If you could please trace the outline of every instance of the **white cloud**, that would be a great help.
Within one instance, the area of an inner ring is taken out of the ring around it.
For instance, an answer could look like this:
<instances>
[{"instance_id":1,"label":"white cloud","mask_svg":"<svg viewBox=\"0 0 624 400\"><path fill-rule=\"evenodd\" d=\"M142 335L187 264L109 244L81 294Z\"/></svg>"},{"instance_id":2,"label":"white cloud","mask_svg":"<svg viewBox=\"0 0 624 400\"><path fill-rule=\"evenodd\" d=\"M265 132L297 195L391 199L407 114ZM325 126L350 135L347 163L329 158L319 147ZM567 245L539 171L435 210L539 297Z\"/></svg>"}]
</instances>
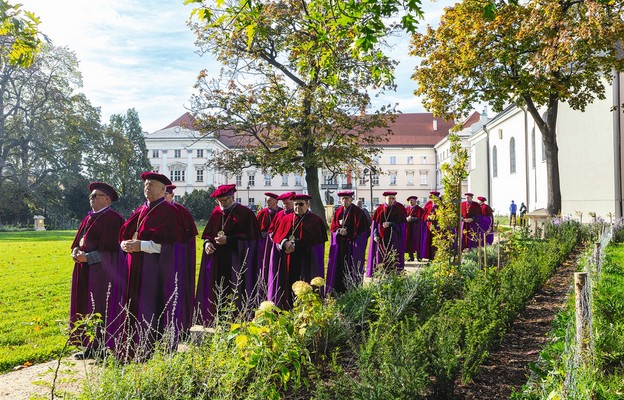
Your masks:
<instances>
[{"instance_id":1,"label":"white cloud","mask_svg":"<svg viewBox=\"0 0 624 400\"><path fill-rule=\"evenodd\" d=\"M107 122L111 114L125 113L129 108L137 109L144 130L151 132L162 128L186 112L198 72L204 68L218 73L219 66L207 56L201 57L195 53L195 37L186 25L191 9L180 0L19 0L24 9L34 12L42 20L41 29L57 46L66 46L75 52L80 63L79 68L83 76L83 90L94 106L101 106L103 122ZM390 93L382 103L399 102L403 112L416 112L423 111L419 101L412 94L416 84L410 78L416 62L408 56L408 38L401 38L391 55L402 61L397 70L398 93ZM423 3L426 21L422 25L438 21L442 7L454 3L449 0Z\"/></svg>"}]
</instances>

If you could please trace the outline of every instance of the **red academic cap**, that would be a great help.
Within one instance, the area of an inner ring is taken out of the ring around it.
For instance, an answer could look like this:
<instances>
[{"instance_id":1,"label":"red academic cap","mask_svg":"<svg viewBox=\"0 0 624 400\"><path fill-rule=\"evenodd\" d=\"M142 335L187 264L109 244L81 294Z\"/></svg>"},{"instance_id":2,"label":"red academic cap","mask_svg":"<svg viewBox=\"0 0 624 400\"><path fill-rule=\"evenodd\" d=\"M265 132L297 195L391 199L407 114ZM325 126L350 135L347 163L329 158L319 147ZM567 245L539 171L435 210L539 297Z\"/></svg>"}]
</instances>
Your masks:
<instances>
[{"instance_id":1,"label":"red academic cap","mask_svg":"<svg viewBox=\"0 0 624 400\"><path fill-rule=\"evenodd\" d=\"M276 194L271 192L265 192L264 195L268 197L275 198L273 199L277 199L280 197Z\"/></svg>"},{"instance_id":2,"label":"red academic cap","mask_svg":"<svg viewBox=\"0 0 624 400\"><path fill-rule=\"evenodd\" d=\"M468 196L474 196L474 194L469 192L467 192L463 195Z\"/></svg>"},{"instance_id":3,"label":"red academic cap","mask_svg":"<svg viewBox=\"0 0 624 400\"><path fill-rule=\"evenodd\" d=\"M210 196L210 197L215 198L233 195L236 191L236 185L234 184L226 184L224 185L220 185Z\"/></svg>"},{"instance_id":4,"label":"red academic cap","mask_svg":"<svg viewBox=\"0 0 624 400\"><path fill-rule=\"evenodd\" d=\"M384 196L396 195L398 193L395 191L386 191L381 194Z\"/></svg>"},{"instance_id":5,"label":"red academic cap","mask_svg":"<svg viewBox=\"0 0 624 400\"><path fill-rule=\"evenodd\" d=\"M118 195L116 191L109 185L105 183L101 182L93 182L89 184L89 191L91 192L94 190L99 190L106 194L106 195L110 197L111 201L115 202L116 201L118 200Z\"/></svg>"},{"instance_id":6,"label":"red academic cap","mask_svg":"<svg viewBox=\"0 0 624 400\"><path fill-rule=\"evenodd\" d=\"M413 199L418 200L418 197L416 196L410 196L405 200L410 201L408 200Z\"/></svg>"},{"instance_id":7,"label":"red academic cap","mask_svg":"<svg viewBox=\"0 0 624 400\"><path fill-rule=\"evenodd\" d=\"M307 194L295 194L290 198L293 200L309 200L313 197L311 195Z\"/></svg>"},{"instance_id":8,"label":"red academic cap","mask_svg":"<svg viewBox=\"0 0 624 400\"><path fill-rule=\"evenodd\" d=\"M344 191L339 191L337 194L338 197L342 197L346 196L353 197L355 192L351 190L346 190Z\"/></svg>"},{"instance_id":9,"label":"red academic cap","mask_svg":"<svg viewBox=\"0 0 624 400\"><path fill-rule=\"evenodd\" d=\"M480 196L476 198L480 201L483 201L484 202L488 200L485 198L486 197Z\"/></svg>"},{"instance_id":10,"label":"red academic cap","mask_svg":"<svg viewBox=\"0 0 624 400\"><path fill-rule=\"evenodd\" d=\"M178 186L175 185L167 185L166 188L166 193L173 194L174 189Z\"/></svg>"},{"instance_id":11,"label":"red academic cap","mask_svg":"<svg viewBox=\"0 0 624 400\"><path fill-rule=\"evenodd\" d=\"M161 174L154 172L143 172L140 176L142 180L155 180L160 182L164 184L165 185L171 185L172 183L169 178L162 174Z\"/></svg>"},{"instance_id":12,"label":"red academic cap","mask_svg":"<svg viewBox=\"0 0 624 400\"><path fill-rule=\"evenodd\" d=\"M431 195L438 197L439 197L440 193L441 192L435 191L431 191L430 194Z\"/></svg>"},{"instance_id":13,"label":"red academic cap","mask_svg":"<svg viewBox=\"0 0 624 400\"><path fill-rule=\"evenodd\" d=\"M285 192L277 197L278 200L291 200L292 196L293 196L297 193L293 192Z\"/></svg>"}]
</instances>

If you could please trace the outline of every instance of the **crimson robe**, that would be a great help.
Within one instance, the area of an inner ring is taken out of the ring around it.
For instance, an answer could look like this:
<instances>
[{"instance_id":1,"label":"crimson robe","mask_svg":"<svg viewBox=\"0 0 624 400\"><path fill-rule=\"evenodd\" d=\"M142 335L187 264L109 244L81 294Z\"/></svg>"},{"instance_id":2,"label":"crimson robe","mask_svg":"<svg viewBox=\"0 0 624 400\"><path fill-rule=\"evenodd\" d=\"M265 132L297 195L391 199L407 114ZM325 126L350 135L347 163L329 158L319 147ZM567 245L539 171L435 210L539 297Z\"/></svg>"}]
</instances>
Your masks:
<instances>
[{"instance_id":1,"label":"crimson robe","mask_svg":"<svg viewBox=\"0 0 624 400\"><path fill-rule=\"evenodd\" d=\"M384 204L377 207L372 217L371 236L369 246L366 275L371 278L378 264L386 262L388 256L392 251L396 252L396 259L394 267L398 271L402 271L404 267L405 237L406 211L405 207L400 202L396 202L391 206ZM390 222L391 226L387 228L382 227L384 222ZM375 241L375 237L380 237L380 243Z\"/></svg>"},{"instance_id":2,"label":"crimson robe","mask_svg":"<svg viewBox=\"0 0 624 400\"><path fill-rule=\"evenodd\" d=\"M97 212L90 211L82 221L71 247L73 249L77 247L87 253L98 252L102 261L92 264L76 262L73 269L70 299L70 328L78 320L84 318L89 314L100 313L105 329L97 330L95 339L92 343L81 331L73 332L71 340L75 345L98 348L101 344L113 349L113 339L118 333L122 318L123 298L127 284L127 269L124 263L125 257L119 246L117 239L119 232L124 220L117 212L108 207Z\"/></svg>"},{"instance_id":3,"label":"crimson robe","mask_svg":"<svg viewBox=\"0 0 624 400\"><path fill-rule=\"evenodd\" d=\"M182 325L183 329L189 329L193 323L193 316L195 297L196 255L196 237L198 233L193 216L188 209L181 204L174 202L172 204L176 207L179 213L182 230L186 265L182 273L181 282L182 284L180 294L182 298L182 309L181 313L182 317Z\"/></svg>"},{"instance_id":4,"label":"crimson robe","mask_svg":"<svg viewBox=\"0 0 624 400\"><path fill-rule=\"evenodd\" d=\"M433 231L437 229L437 223L435 220L435 214L437 209L437 205L429 199L423 208L423 212L422 216L423 222L420 229L421 238L420 239L419 254L418 254L421 259L433 260L436 249L432 242L433 236Z\"/></svg>"},{"instance_id":5,"label":"crimson robe","mask_svg":"<svg viewBox=\"0 0 624 400\"><path fill-rule=\"evenodd\" d=\"M252 305L255 300L257 268L257 249L260 233L256 216L251 210L237 203L228 209L222 210L219 206L215 207L207 223L201 238L205 239L196 294L196 305L197 311L205 326L210 325L215 319L217 312L217 305L222 305L224 301L234 300L239 311L247 304ZM215 239L219 231L223 231L228 240L223 246L216 244ZM216 248L215 252L209 255L205 251L205 245L210 241Z\"/></svg>"},{"instance_id":6,"label":"crimson robe","mask_svg":"<svg viewBox=\"0 0 624 400\"><path fill-rule=\"evenodd\" d=\"M461 205L462 222L461 225L462 245L462 249L468 249L478 247L481 237L480 239L479 227L477 221L477 217L481 215L481 208L479 204L475 202L463 201ZM468 222L464 220L467 218L472 218L474 222Z\"/></svg>"},{"instance_id":7,"label":"crimson robe","mask_svg":"<svg viewBox=\"0 0 624 400\"><path fill-rule=\"evenodd\" d=\"M424 210L419 205L411 206L411 205L406 208L406 215L415 218L411 221L407 222L406 231L406 252L412 257L414 253L418 253L417 258L421 258L419 252L420 248L421 234L421 224L425 223L422 221Z\"/></svg>"},{"instance_id":8,"label":"crimson robe","mask_svg":"<svg viewBox=\"0 0 624 400\"><path fill-rule=\"evenodd\" d=\"M179 213L176 207L168 202L163 197L155 201L145 203L136 210L122 227L119 234L119 242L132 239L136 232L138 240L151 241L161 245L160 253L133 252L127 254L127 264L129 271L129 277L126 301L128 311L123 338L125 347L119 355L123 358L132 358L145 359L151 355L154 343L162 337L166 330L172 333L169 345L173 348L177 341L177 336L184 320L182 315L183 281L186 255L183 243L184 238L179 219Z\"/></svg>"},{"instance_id":9,"label":"crimson robe","mask_svg":"<svg viewBox=\"0 0 624 400\"><path fill-rule=\"evenodd\" d=\"M326 287L326 293L334 291L338 293L342 293L346 291L348 281L357 285L361 280L364 268L365 253L367 241L370 230L366 216L360 208L352 203L346 210L342 205L335 211L330 227L331 237L327 272ZM337 233L338 229L345 227L347 231L347 235L342 235Z\"/></svg>"},{"instance_id":10,"label":"crimson robe","mask_svg":"<svg viewBox=\"0 0 624 400\"><path fill-rule=\"evenodd\" d=\"M326 227L324 221L314 213L309 211L301 217L293 213L283 214L279 219L272 235L272 239L276 246L281 245L292 236L294 235L295 251L289 254L279 250L280 260L273 260L271 282L272 290L270 299L279 307L283 309L292 308L293 300L292 284L300 280L309 282L316 277L324 277L324 250L327 239Z\"/></svg>"},{"instance_id":11,"label":"crimson robe","mask_svg":"<svg viewBox=\"0 0 624 400\"><path fill-rule=\"evenodd\" d=\"M258 222L261 236L258 246L258 279L261 283L263 292L268 291L269 269L272 247L273 244L270 236L268 233L271 225L276 216L283 208L277 206L274 210L267 207L259 211L256 217Z\"/></svg>"}]
</instances>

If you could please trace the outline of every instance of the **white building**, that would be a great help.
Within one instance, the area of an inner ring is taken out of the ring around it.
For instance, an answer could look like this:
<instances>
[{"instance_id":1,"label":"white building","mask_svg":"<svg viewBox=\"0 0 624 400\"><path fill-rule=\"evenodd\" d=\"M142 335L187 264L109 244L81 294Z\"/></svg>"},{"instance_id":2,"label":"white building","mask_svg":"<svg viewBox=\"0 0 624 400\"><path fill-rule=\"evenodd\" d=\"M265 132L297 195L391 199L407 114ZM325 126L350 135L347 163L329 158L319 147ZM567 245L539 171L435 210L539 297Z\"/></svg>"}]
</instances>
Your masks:
<instances>
[{"instance_id":1,"label":"white building","mask_svg":"<svg viewBox=\"0 0 624 400\"><path fill-rule=\"evenodd\" d=\"M334 204L338 203L337 192L344 189L355 189L357 198L362 200L367 206L379 204L385 190L394 190L398 191L398 200L402 202L411 194L425 199L431 190L435 189L436 157L434 145L446 137L453 123L436 118L430 113L399 114L391 127L393 134L382 147L373 170L362 165L354 165L353 173L335 177L321 171L321 193L327 192L332 197ZM192 117L186 113L166 127L153 133L145 133L145 139L153 169L168 176L177 187L175 193L177 197L197 189L204 190L212 185L216 186L226 183L237 183L237 201L246 205L263 205L265 192L269 191L279 193L289 191L306 192L306 183L304 177L298 174L278 175L264 175L256 167L246 168L240 175L233 175L207 168L206 163L213 154L235 146L230 137L217 135L203 136L192 128Z\"/></svg>"}]
</instances>

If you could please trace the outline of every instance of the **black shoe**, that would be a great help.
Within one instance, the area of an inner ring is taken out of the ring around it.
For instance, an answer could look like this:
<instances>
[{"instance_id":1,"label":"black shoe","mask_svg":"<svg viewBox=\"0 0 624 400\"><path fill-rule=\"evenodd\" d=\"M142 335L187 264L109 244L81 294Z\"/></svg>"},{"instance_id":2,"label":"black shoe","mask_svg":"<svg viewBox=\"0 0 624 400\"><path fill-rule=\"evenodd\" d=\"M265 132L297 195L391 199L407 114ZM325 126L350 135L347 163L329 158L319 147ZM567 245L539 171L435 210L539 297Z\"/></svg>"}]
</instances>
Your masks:
<instances>
[{"instance_id":1,"label":"black shoe","mask_svg":"<svg viewBox=\"0 0 624 400\"><path fill-rule=\"evenodd\" d=\"M95 352L93 348L88 348L83 351L75 354L73 356L74 359L79 360L94 359L95 357Z\"/></svg>"},{"instance_id":2,"label":"black shoe","mask_svg":"<svg viewBox=\"0 0 624 400\"><path fill-rule=\"evenodd\" d=\"M414 260L414 258L408 258L407 262L408 261L409 262L413 262Z\"/></svg>"}]
</instances>

